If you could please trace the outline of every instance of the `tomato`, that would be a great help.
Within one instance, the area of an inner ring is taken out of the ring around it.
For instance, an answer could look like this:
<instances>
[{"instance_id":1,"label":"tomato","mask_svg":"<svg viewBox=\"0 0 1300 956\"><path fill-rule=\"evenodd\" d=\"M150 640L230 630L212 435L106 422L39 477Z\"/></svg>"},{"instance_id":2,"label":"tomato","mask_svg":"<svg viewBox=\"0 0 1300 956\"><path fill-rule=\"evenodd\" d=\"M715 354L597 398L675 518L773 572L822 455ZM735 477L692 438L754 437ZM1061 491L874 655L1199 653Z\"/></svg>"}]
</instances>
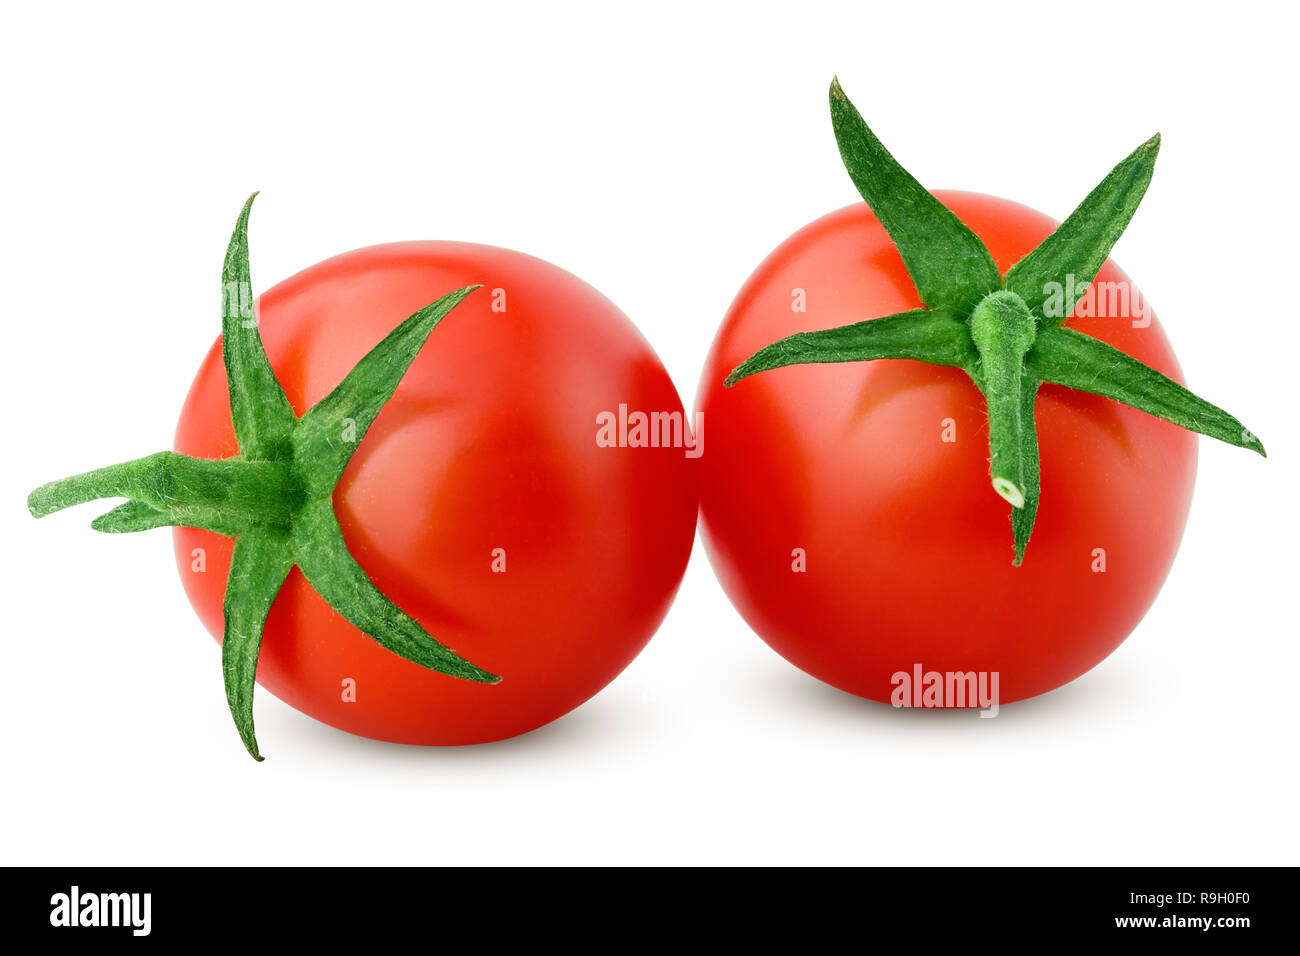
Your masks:
<instances>
[{"instance_id":1,"label":"tomato","mask_svg":"<svg viewBox=\"0 0 1300 956\"><path fill-rule=\"evenodd\" d=\"M272 367L298 416L324 397L365 354L414 311L460 286L482 283L433 333L352 457L332 497L348 548L377 587L439 641L503 679L497 684L475 683L428 670L384 649L329 607L295 566L270 609L256 679L279 699L329 725L367 737L412 744L472 744L524 733L559 717L599 691L633 659L662 621L682 577L692 544L697 503L693 460L679 448L599 447L596 416L620 408L683 413L681 402L664 368L642 336L611 302L567 272L522 253L460 242L415 242L366 248L322 262L268 290L259 300L259 329ZM204 359L181 413L174 449L199 458L228 458L238 453L219 341ZM232 541L212 532L183 527L173 530L177 563L186 594L209 631L220 641Z\"/></svg>"},{"instance_id":2,"label":"tomato","mask_svg":"<svg viewBox=\"0 0 1300 956\"><path fill-rule=\"evenodd\" d=\"M920 307L917 290L890 238L865 203L857 203L815 221L781 244L745 283L725 319L704 369L698 401L711 441L700 472L702 538L718 578L746 621L777 652L813 676L853 694L889 702L899 672L997 672L1003 703L1042 694L1087 672L1118 646L1146 613L1169 570L1187 518L1195 472L1196 438L1179 427L1097 395L1045 384L1036 399L1042 495L1029 554L1021 567L1012 566L1007 502L990 493L988 420L985 399L963 370L902 360L787 366L723 387L724 377L755 351L794 332L831 328ZM1022 205L975 193L934 193L984 241L1002 274L1053 232L1056 222ZM1181 371L1157 319L1139 317L1136 298L1102 317L1072 316L1067 326L1101 339L1181 383ZM1107 260L1096 282L1129 282L1117 266Z\"/></svg>"}]
</instances>

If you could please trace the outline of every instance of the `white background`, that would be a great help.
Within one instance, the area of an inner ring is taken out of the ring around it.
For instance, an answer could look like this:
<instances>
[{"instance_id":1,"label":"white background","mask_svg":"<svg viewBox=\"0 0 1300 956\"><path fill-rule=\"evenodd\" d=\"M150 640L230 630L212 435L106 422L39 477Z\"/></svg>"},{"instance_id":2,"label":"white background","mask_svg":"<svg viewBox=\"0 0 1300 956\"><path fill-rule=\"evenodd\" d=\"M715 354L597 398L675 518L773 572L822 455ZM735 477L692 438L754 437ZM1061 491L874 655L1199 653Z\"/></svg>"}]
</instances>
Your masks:
<instances>
[{"instance_id":1,"label":"white background","mask_svg":"<svg viewBox=\"0 0 1300 956\"><path fill-rule=\"evenodd\" d=\"M0 380L8 443L3 483L2 863L60 864L196 863L1299 863L1295 809L1300 651L1296 614L1297 147L1293 5L1129 3L1087 5L751 4L434 5L137 7L16 5L6 12L3 56L5 364ZM1114 255L1161 314L1192 386L1235 412L1266 441L1268 460L1203 439L1193 515L1173 573L1149 616L1114 656L1068 687L981 721L971 712L899 712L828 689L775 656L734 613L697 545L681 594L659 634L623 676L582 709L531 735L487 747L435 750L374 743L325 728L261 692L256 719L267 762L249 760L226 715L217 647L192 614L178 583L167 533L103 537L88 530L91 507L33 522L23 499L39 482L166 447L191 376L217 331L218 269L236 210L252 188L263 189L252 228L253 278L258 290L336 252L386 240L453 237L526 250L575 272L616 301L651 339L689 406L711 337L739 285L767 252L803 223L857 198L837 158L825 102L833 72L885 142L925 184L1002 194L1061 218L1124 155L1158 129L1165 137L1153 187Z\"/></svg>"}]
</instances>

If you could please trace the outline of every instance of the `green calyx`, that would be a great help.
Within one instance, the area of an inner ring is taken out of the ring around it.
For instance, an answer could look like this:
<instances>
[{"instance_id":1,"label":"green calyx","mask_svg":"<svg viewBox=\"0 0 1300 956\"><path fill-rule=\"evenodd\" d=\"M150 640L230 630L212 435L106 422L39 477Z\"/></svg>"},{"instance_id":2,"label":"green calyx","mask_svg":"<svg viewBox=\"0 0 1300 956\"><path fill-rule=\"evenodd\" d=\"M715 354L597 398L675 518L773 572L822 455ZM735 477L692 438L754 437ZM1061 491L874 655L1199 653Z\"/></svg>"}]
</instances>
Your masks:
<instances>
[{"instance_id":1,"label":"green calyx","mask_svg":"<svg viewBox=\"0 0 1300 956\"><path fill-rule=\"evenodd\" d=\"M792 335L766 346L737 366L725 380L728 387L751 375L794 364L907 359L962 368L985 396L989 413L990 477L993 490L1011 505L1013 564L1022 564L1040 498L1038 446L1034 420L1035 399L1041 384L1051 383L1111 398L1191 430L1264 455L1263 444L1235 418L1144 364L1097 339L1063 327L1134 214L1150 181L1160 141L1157 134L1113 169L1054 232L1002 276L984 243L889 154L833 79L830 90L831 120L848 174L898 249L925 307L836 328Z\"/></svg>"},{"instance_id":2,"label":"green calyx","mask_svg":"<svg viewBox=\"0 0 1300 956\"><path fill-rule=\"evenodd\" d=\"M252 757L261 760L254 732L252 705L256 667L266 617L289 571L297 564L307 581L338 613L388 650L430 670L486 684L500 681L439 642L381 593L350 554L334 512L332 494L350 458L436 325L478 285L458 289L411 315L358 363L335 389L299 419L292 409L263 349L250 290L247 226L254 195L245 204L232 235L223 270L223 352L239 456L221 460L201 459L166 451L40 486L28 498L29 509L36 518L94 499L120 497L129 499L91 523L95 530L118 533L168 526L200 527L235 539L224 604L223 668L228 702L239 734Z\"/></svg>"}]
</instances>

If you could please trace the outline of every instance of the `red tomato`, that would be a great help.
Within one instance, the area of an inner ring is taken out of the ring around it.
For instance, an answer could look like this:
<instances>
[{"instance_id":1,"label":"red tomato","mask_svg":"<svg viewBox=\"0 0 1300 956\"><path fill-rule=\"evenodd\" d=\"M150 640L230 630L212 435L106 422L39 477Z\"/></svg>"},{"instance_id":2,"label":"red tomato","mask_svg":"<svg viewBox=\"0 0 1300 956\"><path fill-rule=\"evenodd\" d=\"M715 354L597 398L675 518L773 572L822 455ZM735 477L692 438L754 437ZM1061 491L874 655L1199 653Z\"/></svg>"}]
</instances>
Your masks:
<instances>
[{"instance_id":1,"label":"red tomato","mask_svg":"<svg viewBox=\"0 0 1300 956\"><path fill-rule=\"evenodd\" d=\"M728 595L754 630L781 655L823 681L866 698L889 702L896 672L998 672L1003 703L1040 694L1080 676L1112 652L1143 617L1169 571L1187 516L1195 474L1196 438L1185 430L1114 401L1051 385L1043 386L1035 406L1041 452L1042 502L1023 566L1013 568L1009 508L989 487L987 411L981 394L961 370L900 360L783 367L722 387L727 372L758 349L794 332L827 329L922 305L894 245L866 205L860 202L813 222L778 247L747 281L728 313L704 370L699 402L710 437L701 472L702 534L710 559ZM1056 222L1024 206L975 193L937 192L940 199L983 240L1003 273L1053 231ZM1073 317L1067 325L1105 341L1180 382L1178 363L1157 321L1135 329L1135 308L1100 318ZM1114 263L1106 262L1097 282L1128 281ZM800 289L807 311L795 311ZM807 570L794 570L802 552Z\"/></svg>"},{"instance_id":2,"label":"red tomato","mask_svg":"<svg viewBox=\"0 0 1300 956\"><path fill-rule=\"evenodd\" d=\"M439 640L503 680L492 686L437 674L388 652L333 611L294 568L270 611L257 672L257 681L283 701L325 723L367 737L414 744L470 744L519 735L559 717L596 693L627 665L657 629L678 587L692 546L697 503L693 460L680 448L598 447L596 415L626 404L632 410L683 412L675 387L646 341L614 305L576 277L541 260L514 251L464 243L418 242L366 248L321 262L262 295L259 327L272 366L298 415L325 396L365 354L411 313L459 286L484 284L438 326L351 459L333 497L349 549L376 585ZM197 457L228 457L237 453L219 341L201 366L181 414L175 449ZM173 535L186 593L210 632L221 640L223 597L233 542L211 532L177 527ZM196 572L194 550L204 549L205 569Z\"/></svg>"}]
</instances>

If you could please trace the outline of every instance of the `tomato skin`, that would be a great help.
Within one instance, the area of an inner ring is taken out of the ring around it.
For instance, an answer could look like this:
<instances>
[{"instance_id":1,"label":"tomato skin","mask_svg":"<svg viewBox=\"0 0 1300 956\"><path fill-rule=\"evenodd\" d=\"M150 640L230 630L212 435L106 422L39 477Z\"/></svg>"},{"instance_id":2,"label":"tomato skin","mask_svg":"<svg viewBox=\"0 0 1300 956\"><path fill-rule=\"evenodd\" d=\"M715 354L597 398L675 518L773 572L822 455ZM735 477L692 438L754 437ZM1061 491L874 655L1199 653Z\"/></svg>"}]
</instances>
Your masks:
<instances>
[{"instance_id":1,"label":"tomato skin","mask_svg":"<svg viewBox=\"0 0 1300 956\"><path fill-rule=\"evenodd\" d=\"M1050 385L1042 387L1036 408L1041 460L1042 500L1023 566L1014 568L1009 508L989 487L987 414L983 397L961 370L905 361L790 366L751 376L728 390L721 384L729 371L759 348L795 332L836 327L921 306L899 255L866 204L857 203L817 220L790 237L763 262L739 292L715 340L698 394L710 441L701 469L701 531L708 556L726 592L751 627L776 651L813 676L855 695L888 702L898 671L998 672L1002 703L1043 694L1087 672L1120 644L1150 607L1172 563L1186 520L1195 476L1196 442L1191 433L1116 402ZM936 191L936 195L983 239L1003 273L1052 232L1056 222L1020 204L978 194ZM1129 309L1104 318L1071 317L1068 326L1098 337L1182 383L1181 369L1157 320L1134 329ZM1129 281L1113 263L1106 262L1097 281ZM806 572L793 571L796 548L806 553ZM804 290L806 313L791 309L798 289ZM950 418L956 441L941 440Z\"/></svg>"},{"instance_id":2,"label":"tomato skin","mask_svg":"<svg viewBox=\"0 0 1300 956\"><path fill-rule=\"evenodd\" d=\"M680 448L609 448L596 445L596 415L625 403L632 409L682 412L681 402L664 368L635 327L612 303L568 272L521 253L471 243L415 242L360 249L315 265L269 290L259 299L259 325L268 357L297 415L324 397L367 352L411 313L459 286L483 284L440 323L363 440L334 492L335 508L350 550L377 587L439 640L503 680L497 685L478 684L429 671L385 650L333 611L294 568L269 614L257 674L258 683L290 705L332 726L371 738L413 744L471 744L513 736L543 725L582 703L620 673L654 633L672 601L691 551L697 508L695 462ZM182 411L174 447L190 455L214 458L237 454L219 340L204 360ZM181 579L195 610L218 642L232 541L209 532L178 527L173 536ZM206 571L193 570L195 548L204 548ZM504 549L505 573L493 572L495 549ZM355 702L344 699L347 680L354 681Z\"/></svg>"}]
</instances>

